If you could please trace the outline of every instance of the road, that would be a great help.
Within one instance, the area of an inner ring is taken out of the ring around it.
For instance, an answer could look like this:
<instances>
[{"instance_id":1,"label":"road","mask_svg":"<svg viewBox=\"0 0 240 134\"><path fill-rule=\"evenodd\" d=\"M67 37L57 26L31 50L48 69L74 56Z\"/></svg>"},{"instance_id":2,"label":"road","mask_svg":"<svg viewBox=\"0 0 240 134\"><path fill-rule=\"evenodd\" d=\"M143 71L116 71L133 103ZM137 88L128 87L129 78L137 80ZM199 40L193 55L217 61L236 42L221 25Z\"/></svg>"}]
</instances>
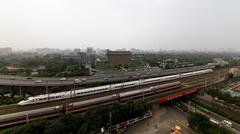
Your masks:
<instances>
[{"instance_id":1,"label":"road","mask_svg":"<svg viewBox=\"0 0 240 134\"><path fill-rule=\"evenodd\" d=\"M81 97L69 99L58 101L53 101L45 103L38 104L34 105L20 106L16 105L12 105L4 107L0 107L1 108L0 112L1 114L5 114L17 112L32 110L46 107L53 106L68 104L73 102L77 102L79 101L88 99L93 98L99 97L103 95L105 94L98 94L99 96L91 96ZM157 98L157 102L159 101L159 97L163 96L167 96L174 93L186 90L185 88L182 89L172 90L165 92L161 92L161 94L154 94L150 96L146 96L145 99L150 99L151 96L151 100L153 100L155 98ZM206 76L207 75L211 75L215 74L216 76L216 73L210 73L210 74L206 74L198 76L195 76L194 78L199 80L200 77L205 78ZM113 92L106 92L106 94L113 94ZM141 98L135 98L141 101L143 98L143 97ZM186 78L184 79L189 79L192 83L192 79L188 78ZM123 92L123 90L122 90L118 92ZM135 87L138 88L140 87Z\"/></svg>"},{"instance_id":2,"label":"road","mask_svg":"<svg viewBox=\"0 0 240 134\"><path fill-rule=\"evenodd\" d=\"M224 120L228 120L229 121L227 118L215 113L211 111L210 111L207 113L202 112L203 107L193 102L190 102L190 106L195 108L198 110L196 111L206 116L211 119L214 119L220 122ZM236 123L232 121L229 122L233 122L232 123L232 127L226 126L224 127L226 127L235 133L238 134L240 133L240 124ZM184 103L186 107L187 105L188 107L188 104Z\"/></svg>"},{"instance_id":3,"label":"road","mask_svg":"<svg viewBox=\"0 0 240 134\"><path fill-rule=\"evenodd\" d=\"M204 66L200 66L198 67L193 67L174 69L162 70L158 68L152 68L151 71L147 70L138 70L127 72L114 71L109 72L99 73L96 74L91 76L77 77L70 77L63 81L59 80L61 79L57 77L32 77L32 79L27 79L26 77L18 76L4 75L0 75L0 85L13 86L46 86L46 84L49 86L62 86L71 85L75 84L78 85L86 84L96 82L113 81L117 81L133 79L139 79L149 77L154 77L181 73L205 69L208 67ZM75 83L74 80L77 79L83 79L83 78L88 80L85 82ZM41 83L37 83L34 81L39 80L43 81Z\"/></svg>"},{"instance_id":4,"label":"road","mask_svg":"<svg viewBox=\"0 0 240 134\"><path fill-rule=\"evenodd\" d=\"M116 93L124 92L141 88L145 88L150 87L156 85L163 84L161 83L154 83L156 84L152 84L144 86L139 87L131 88L109 92L84 97L80 97L69 99L56 101L44 103L33 105L26 106L22 107L17 105L5 106L1 106L0 109L0 114L3 114L17 112L21 111L30 110L38 108L46 107L50 106L61 105L61 104L75 102L85 100L90 98L94 98L108 95ZM198 75L199 76L188 77L176 80L173 81L181 81L183 84L188 86L189 84L186 83L193 82L197 82L205 80L206 77L213 80L215 79L211 77L217 77L218 72L213 72L213 73ZM167 81L170 82L172 81Z\"/></svg>"},{"instance_id":5,"label":"road","mask_svg":"<svg viewBox=\"0 0 240 134\"><path fill-rule=\"evenodd\" d=\"M65 103L66 103L66 100L62 100L60 101L56 101L45 103L34 105L32 105L24 107L20 107L16 105L13 105L9 107L1 106L0 109L0 114L4 114L9 113L26 110L30 110L35 108L51 106L58 105ZM218 72L214 72L212 73L205 74L189 77L184 78L175 80L172 81L181 81L183 84L188 86L189 84L186 83L192 83L200 82L198 81L204 82L204 81L206 77L213 80L215 79L213 77L217 78L218 76L217 77ZM150 87L156 85L163 84L161 83L154 83L149 85L138 87L125 89L117 91L108 92L100 94L88 96L86 97L80 97L71 99L67 99L69 104L69 100L71 102L75 102L80 101L86 99L103 96L112 94L117 93L133 90L146 87ZM169 82L173 82L171 81L167 81L167 83ZM164 83L166 83L165 81Z\"/></svg>"}]
</instances>

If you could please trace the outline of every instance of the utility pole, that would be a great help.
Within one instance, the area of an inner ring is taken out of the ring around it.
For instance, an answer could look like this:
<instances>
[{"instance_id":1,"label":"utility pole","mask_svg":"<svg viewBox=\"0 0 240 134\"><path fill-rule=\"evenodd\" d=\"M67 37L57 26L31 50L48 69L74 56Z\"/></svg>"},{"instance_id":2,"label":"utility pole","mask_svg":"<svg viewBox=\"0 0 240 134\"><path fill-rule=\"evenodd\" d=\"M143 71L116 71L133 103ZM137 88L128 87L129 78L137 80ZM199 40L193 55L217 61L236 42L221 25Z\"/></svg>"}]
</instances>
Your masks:
<instances>
[{"instance_id":1,"label":"utility pole","mask_svg":"<svg viewBox=\"0 0 240 134\"><path fill-rule=\"evenodd\" d=\"M75 82L74 80L73 85L74 86L73 90L74 94L73 92L73 96L75 96L75 87L76 89L75 85L76 87ZM72 92L71 91L71 93L72 93Z\"/></svg>"},{"instance_id":2,"label":"utility pole","mask_svg":"<svg viewBox=\"0 0 240 134\"><path fill-rule=\"evenodd\" d=\"M143 103L145 98L144 97L144 89L143 92Z\"/></svg>"},{"instance_id":3,"label":"utility pole","mask_svg":"<svg viewBox=\"0 0 240 134\"><path fill-rule=\"evenodd\" d=\"M26 117L26 123L28 126L29 122L29 114L27 112Z\"/></svg>"},{"instance_id":4,"label":"utility pole","mask_svg":"<svg viewBox=\"0 0 240 134\"><path fill-rule=\"evenodd\" d=\"M22 96L22 92L20 84L19 85L19 94L21 98Z\"/></svg>"},{"instance_id":5,"label":"utility pole","mask_svg":"<svg viewBox=\"0 0 240 134\"><path fill-rule=\"evenodd\" d=\"M13 80L11 80L11 86L10 91L10 95L12 95L13 85Z\"/></svg>"},{"instance_id":6,"label":"utility pole","mask_svg":"<svg viewBox=\"0 0 240 134\"><path fill-rule=\"evenodd\" d=\"M109 133L111 134L112 121L112 112L110 110L109 117L109 124L110 122Z\"/></svg>"},{"instance_id":7,"label":"utility pole","mask_svg":"<svg viewBox=\"0 0 240 134\"><path fill-rule=\"evenodd\" d=\"M191 102L189 100L188 102L188 111L189 115L190 113L191 105L190 107Z\"/></svg>"},{"instance_id":8,"label":"utility pole","mask_svg":"<svg viewBox=\"0 0 240 134\"><path fill-rule=\"evenodd\" d=\"M205 76L205 90L207 86L207 78Z\"/></svg>"},{"instance_id":9,"label":"utility pole","mask_svg":"<svg viewBox=\"0 0 240 134\"><path fill-rule=\"evenodd\" d=\"M48 95L48 101L49 99L49 94L48 85L48 81L46 81L46 92Z\"/></svg>"}]
</instances>

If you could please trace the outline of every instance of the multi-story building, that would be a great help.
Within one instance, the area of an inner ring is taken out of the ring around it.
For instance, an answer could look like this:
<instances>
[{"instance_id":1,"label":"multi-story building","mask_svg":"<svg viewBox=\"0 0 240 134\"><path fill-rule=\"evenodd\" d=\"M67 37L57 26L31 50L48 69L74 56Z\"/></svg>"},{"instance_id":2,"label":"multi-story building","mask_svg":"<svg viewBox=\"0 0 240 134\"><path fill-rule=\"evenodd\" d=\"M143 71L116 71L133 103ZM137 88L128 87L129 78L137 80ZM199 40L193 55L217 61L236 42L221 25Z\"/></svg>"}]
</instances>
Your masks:
<instances>
[{"instance_id":1,"label":"multi-story building","mask_svg":"<svg viewBox=\"0 0 240 134\"><path fill-rule=\"evenodd\" d=\"M132 54L130 51L113 51L107 50L107 54L106 52L108 63L111 65L124 65L131 64Z\"/></svg>"},{"instance_id":2,"label":"multi-story building","mask_svg":"<svg viewBox=\"0 0 240 134\"><path fill-rule=\"evenodd\" d=\"M12 52L12 48L8 47L4 48L0 48L0 55L7 55L11 53Z\"/></svg>"},{"instance_id":3,"label":"multi-story building","mask_svg":"<svg viewBox=\"0 0 240 134\"><path fill-rule=\"evenodd\" d=\"M64 55L61 56L62 59L71 59L77 62L84 64L87 62L87 56L85 52L77 52L76 54Z\"/></svg>"}]
</instances>

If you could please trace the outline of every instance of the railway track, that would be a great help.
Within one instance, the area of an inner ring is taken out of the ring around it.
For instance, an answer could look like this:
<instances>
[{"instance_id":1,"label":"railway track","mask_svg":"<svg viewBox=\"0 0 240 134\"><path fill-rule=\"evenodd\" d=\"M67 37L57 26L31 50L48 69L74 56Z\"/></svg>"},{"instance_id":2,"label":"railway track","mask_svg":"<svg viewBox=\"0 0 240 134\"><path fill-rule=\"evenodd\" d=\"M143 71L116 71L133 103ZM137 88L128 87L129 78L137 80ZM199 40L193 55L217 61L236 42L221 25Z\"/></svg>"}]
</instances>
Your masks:
<instances>
[{"instance_id":1,"label":"railway track","mask_svg":"<svg viewBox=\"0 0 240 134\"><path fill-rule=\"evenodd\" d=\"M17 112L25 111L30 110L47 107L52 106L54 106L66 104L75 102L82 101L94 98L105 96L113 94L117 94L128 91L135 90L141 88L147 88L161 84L162 84L170 82L178 81L182 82L186 87L195 83L199 83L206 84L205 82L211 81L220 77L220 75L221 71L214 71L214 72L206 74L204 74L196 76L189 77L173 80L165 82L151 84L147 85L124 89L98 94L86 96L74 98L70 98L62 100L53 101L44 103L35 104L23 106L20 106L16 104L11 105L3 106L0 107L0 115Z\"/></svg>"},{"instance_id":2,"label":"railway track","mask_svg":"<svg viewBox=\"0 0 240 134\"><path fill-rule=\"evenodd\" d=\"M114 103L114 101L102 102L100 103L102 104L94 104L92 107L91 105L86 107L72 107L72 105L68 105L73 103L71 102L77 102L77 103L86 101L91 100L91 98L89 97L92 97L92 101L93 100L97 100L103 96L102 98L106 98L102 95L104 94L100 94L99 93L100 97L93 96L86 96L86 98L82 97L63 100L50 102L48 103L44 103L32 105L22 106L18 106L18 104L15 108L15 105L10 106L7 108L6 106L5 112L13 110L12 114L13 113L24 113L24 115L24 116L14 118L10 121L2 122L2 126L6 126L21 123L25 123L34 120L44 118L50 118L55 117L61 115L61 113L58 108L57 110L54 108L59 105L59 109L63 108L65 102L66 110L68 112L77 112L96 107L107 105ZM214 76L214 72L212 75L209 75L209 80L206 81L206 74L205 77L197 77L195 76L194 78L199 80L193 81L188 81L188 84L184 84L183 88L171 90L149 95L145 94L147 95L145 96L148 101L147 102L153 101L154 100L155 102L159 101L159 98L164 97L182 92L186 92L191 91L191 87L194 87L200 84L200 85L204 85L205 84L207 86L215 83L219 81L219 77L218 76ZM134 101L138 101L144 99L144 94L140 94L140 95L128 98L129 99L134 99ZM45 109L54 109L56 110L52 110L52 112L44 112ZM35 114L27 115L24 111L27 113L31 112L29 111L35 112ZM115 93L111 92L108 92L108 96L112 96L110 95ZM146 89L144 88L142 86L140 90ZM127 92L122 90L121 90L121 92ZM125 101L125 99L124 99L120 101ZM16 112L16 109L20 111ZM44 111L42 112L38 112L36 111ZM83 99L81 100L76 100L78 99ZM58 105L53 105L55 103ZM42 107L40 109L40 106L44 106ZM9 112L8 115L9 117Z\"/></svg>"}]
</instances>

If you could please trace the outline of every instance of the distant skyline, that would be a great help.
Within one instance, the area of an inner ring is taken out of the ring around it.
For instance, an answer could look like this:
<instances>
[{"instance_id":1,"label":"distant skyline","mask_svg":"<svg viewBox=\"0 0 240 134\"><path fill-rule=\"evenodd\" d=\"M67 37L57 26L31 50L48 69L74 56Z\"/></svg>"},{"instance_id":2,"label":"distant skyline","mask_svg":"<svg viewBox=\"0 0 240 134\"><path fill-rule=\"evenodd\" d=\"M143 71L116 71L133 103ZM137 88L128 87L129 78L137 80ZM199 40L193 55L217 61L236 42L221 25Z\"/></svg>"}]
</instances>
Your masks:
<instances>
[{"instance_id":1,"label":"distant skyline","mask_svg":"<svg viewBox=\"0 0 240 134\"><path fill-rule=\"evenodd\" d=\"M34 48L57 48L62 49L71 48L69 49L91 47L105 49L116 49L125 48L129 49L134 48L148 50L178 50L219 51L240 51L240 0L149 0L85 0L41 0L37 1L31 0L6 0L0 2L0 47L11 47L15 50L28 50Z\"/></svg>"}]
</instances>

